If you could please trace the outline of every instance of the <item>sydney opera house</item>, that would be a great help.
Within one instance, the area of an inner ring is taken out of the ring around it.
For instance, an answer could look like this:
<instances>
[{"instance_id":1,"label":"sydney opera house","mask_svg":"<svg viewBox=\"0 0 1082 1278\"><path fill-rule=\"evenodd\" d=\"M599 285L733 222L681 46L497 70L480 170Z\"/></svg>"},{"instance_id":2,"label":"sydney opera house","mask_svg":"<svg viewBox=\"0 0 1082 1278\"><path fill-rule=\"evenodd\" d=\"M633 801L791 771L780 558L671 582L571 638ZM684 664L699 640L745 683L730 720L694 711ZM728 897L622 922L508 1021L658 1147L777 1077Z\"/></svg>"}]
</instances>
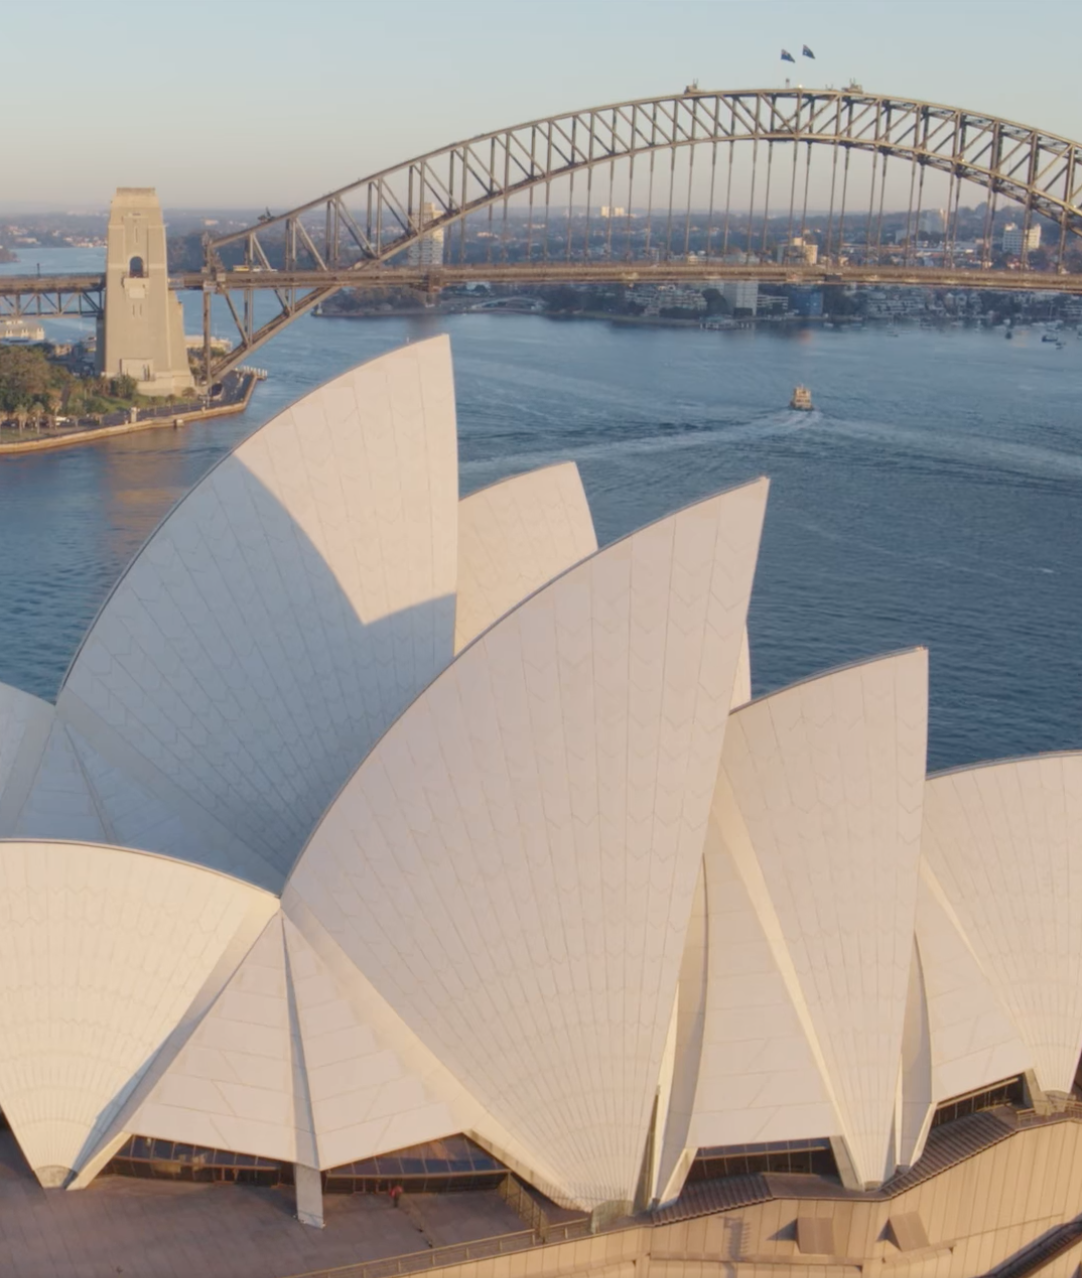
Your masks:
<instances>
[{"instance_id":1,"label":"sydney opera house","mask_svg":"<svg viewBox=\"0 0 1082 1278\"><path fill-rule=\"evenodd\" d=\"M746 622L769 486L763 479L701 501L599 550L576 466L554 464L460 498L451 348L437 337L366 363L315 391L250 436L178 503L116 585L76 654L54 705L0 685L0 1111L41 1186L72 1191L124 1174L292 1183L298 1218L319 1225L330 1193L502 1186L527 1208L538 1234L515 1270L474 1262L470 1273L684 1273L978 1275L1035 1246L1059 1255L1043 1273L1075 1273L1082 1237L1082 1104L1073 1097L1082 1044L1082 754L1046 755L927 776L928 658L923 648L873 658L753 700ZM544 1222L582 1221L577 1240Z\"/></svg>"}]
</instances>

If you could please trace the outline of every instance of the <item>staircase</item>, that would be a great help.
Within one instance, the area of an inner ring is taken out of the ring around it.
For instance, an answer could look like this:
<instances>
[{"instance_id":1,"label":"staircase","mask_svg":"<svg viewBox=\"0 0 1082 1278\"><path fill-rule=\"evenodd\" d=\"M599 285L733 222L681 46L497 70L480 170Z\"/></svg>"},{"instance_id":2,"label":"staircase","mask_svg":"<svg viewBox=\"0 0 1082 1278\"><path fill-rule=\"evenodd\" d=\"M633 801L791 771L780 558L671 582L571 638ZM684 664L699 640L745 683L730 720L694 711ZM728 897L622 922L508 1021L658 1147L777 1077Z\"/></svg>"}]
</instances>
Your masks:
<instances>
[{"instance_id":1,"label":"staircase","mask_svg":"<svg viewBox=\"0 0 1082 1278\"><path fill-rule=\"evenodd\" d=\"M1015 1254L996 1268L986 1274L983 1278L1029 1278L1040 1273L1050 1262L1068 1250L1082 1239L1082 1215L1069 1222L1050 1231Z\"/></svg>"}]
</instances>

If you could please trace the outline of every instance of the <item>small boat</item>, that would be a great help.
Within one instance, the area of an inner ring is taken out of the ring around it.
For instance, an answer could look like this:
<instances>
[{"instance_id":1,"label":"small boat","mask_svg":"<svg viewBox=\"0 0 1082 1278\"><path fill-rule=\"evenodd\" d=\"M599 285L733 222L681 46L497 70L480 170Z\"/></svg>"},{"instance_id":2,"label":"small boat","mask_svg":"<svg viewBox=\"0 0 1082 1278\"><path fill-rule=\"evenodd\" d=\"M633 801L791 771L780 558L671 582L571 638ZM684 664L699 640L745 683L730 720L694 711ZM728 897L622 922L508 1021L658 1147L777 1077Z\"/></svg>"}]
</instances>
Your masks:
<instances>
[{"instance_id":1,"label":"small boat","mask_svg":"<svg viewBox=\"0 0 1082 1278\"><path fill-rule=\"evenodd\" d=\"M1059 341L1058 336L1053 332L1046 332L1042 334L1042 342L1047 343L1055 343Z\"/></svg>"},{"instance_id":2,"label":"small boat","mask_svg":"<svg viewBox=\"0 0 1082 1278\"><path fill-rule=\"evenodd\" d=\"M803 385L797 385L794 389L790 404L790 409L801 411L811 411L813 407L810 389Z\"/></svg>"}]
</instances>

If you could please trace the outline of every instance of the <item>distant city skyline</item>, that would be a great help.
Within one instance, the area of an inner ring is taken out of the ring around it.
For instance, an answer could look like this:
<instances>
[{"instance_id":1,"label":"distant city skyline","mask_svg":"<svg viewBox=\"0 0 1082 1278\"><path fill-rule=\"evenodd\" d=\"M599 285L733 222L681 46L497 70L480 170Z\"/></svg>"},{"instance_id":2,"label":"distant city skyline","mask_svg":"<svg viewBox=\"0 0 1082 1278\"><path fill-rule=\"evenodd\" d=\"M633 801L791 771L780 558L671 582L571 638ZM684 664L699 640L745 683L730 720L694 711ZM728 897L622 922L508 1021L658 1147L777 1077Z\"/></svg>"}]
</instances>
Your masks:
<instances>
[{"instance_id":1,"label":"distant city skyline","mask_svg":"<svg viewBox=\"0 0 1082 1278\"><path fill-rule=\"evenodd\" d=\"M694 79L707 88L782 87L786 78L815 88L856 79L867 89L941 101L1000 115L1071 137L1082 137L1082 109L1073 90L1075 52L1082 37L1082 8L1053 0L1029 5L1021 27L1017 3L812 0L647 0L528 3L465 0L453 9L422 0L408 11L327 0L309 0L303 11L278 0L174 0L149 6L133 0L100 0L93 7L67 0L5 11L5 46L12 55L5 96L21 109L3 138L0 207L2 211L105 208L116 185L155 185L166 209L287 207L401 160L465 137L554 112L675 91ZM798 55L793 65L779 60L783 46ZM815 62L798 56L805 42L815 50Z\"/></svg>"}]
</instances>

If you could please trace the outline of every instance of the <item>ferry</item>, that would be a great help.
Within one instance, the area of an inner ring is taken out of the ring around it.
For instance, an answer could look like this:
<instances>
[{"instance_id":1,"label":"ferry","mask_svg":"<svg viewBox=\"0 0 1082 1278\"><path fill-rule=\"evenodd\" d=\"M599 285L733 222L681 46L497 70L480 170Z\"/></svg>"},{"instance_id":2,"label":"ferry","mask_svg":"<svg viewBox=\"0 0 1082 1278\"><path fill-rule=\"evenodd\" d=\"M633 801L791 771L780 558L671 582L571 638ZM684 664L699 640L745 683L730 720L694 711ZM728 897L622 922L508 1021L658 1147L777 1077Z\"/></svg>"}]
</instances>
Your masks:
<instances>
[{"instance_id":1,"label":"ferry","mask_svg":"<svg viewBox=\"0 0 1082 1278\"><path fill-rule=\"evenodd\" d=\"M797 385L794 389L790 403L790 408L794 410L805 411L811 411L813 407L810 389L803 385Z\"/></svg>"}]
</instances>

